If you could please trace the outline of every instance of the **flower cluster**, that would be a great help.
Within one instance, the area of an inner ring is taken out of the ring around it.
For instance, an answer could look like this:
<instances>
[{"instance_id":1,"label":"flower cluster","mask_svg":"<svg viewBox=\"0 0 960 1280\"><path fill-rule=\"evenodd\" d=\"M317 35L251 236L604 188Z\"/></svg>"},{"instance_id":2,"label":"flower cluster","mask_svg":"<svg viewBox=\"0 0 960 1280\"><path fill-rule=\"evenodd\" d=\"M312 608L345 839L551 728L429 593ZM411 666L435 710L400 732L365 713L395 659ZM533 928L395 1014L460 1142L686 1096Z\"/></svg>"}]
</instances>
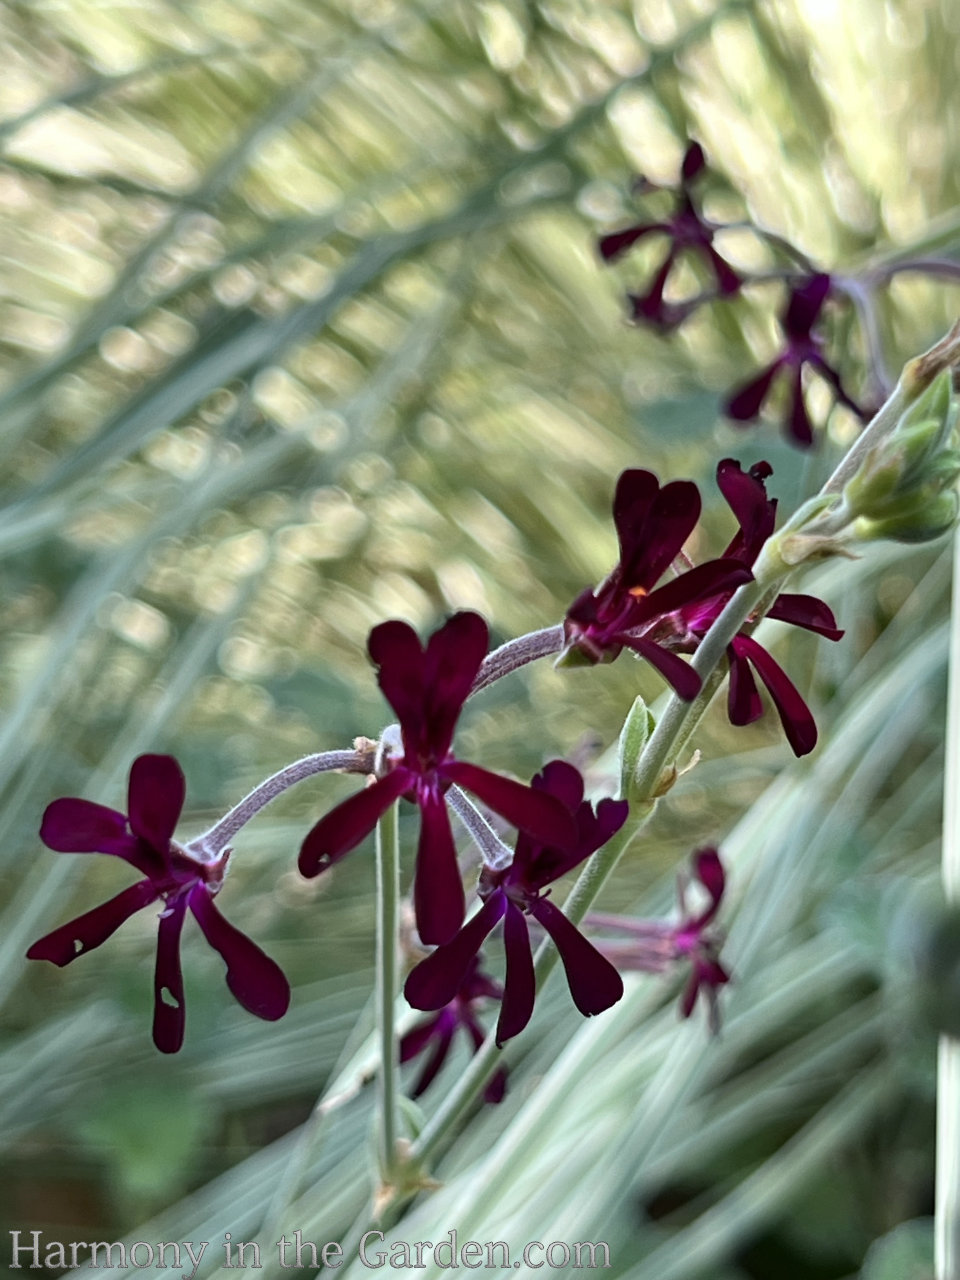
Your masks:
<instances>
[{"instance_id":1,"label":"flower cluster","mask_svg":"<svg viewBox=\"0 0 960 1280\"><path fill-rule=\"evenodd\" d=\"M714 238L724 227L705 218L692 190L705 173L706 161L702 147L694 141L684 154L673 212L664 220L642 222L600 237L597 244L603 261L613 263L646 237L658 234L670 239L667 255L656 269L646 293L627 293L630 317L636 323L649 325L663 333L671 331L707 301L736 296L751 278L738 271L715 249ZM823 337L815 331L829 297L835 292L835 281L829 274L809 268L798 277L795 266L755 278L759 281L782 280L792 287L781 321L785 342L773 360L725 400L725 413L743 426L756 421L777 380L786 381L789 393L786 427L788 438L805 449L814 443L814 432L804 400L803 368L815 369L834 391L836 399L863 420L865 410L845 391L839 371L827 360ZM667 300L663 294L680 255L699 260L715 281L715 286L679 303ZM659 190L656 185L643 179L637 186L642 195ZM781 243L758 227L756 233L771 243Z\"/></svg>"},{"instance_id":2,"label":"flower cluster","mask_svg":"<svg viewBox=\"0 0 960 1280\"><path fill-rule=\"evenodd\" d=\"M618 481L612 512L620 544L620 560L597 591L586 590L569 607L564 626L566 653L591 662L614 660L626 646L655 665L682 698L694 698L700 690L699 675L676 655L693 654L738 587L752 580L752 570L763 547L774 531L777 503L766 496L765 481L773 472L768 463L758 462L745 473L735 460L723 459L717 467L717 484L738 522L738 531L720 558L686 570L660 588L651 589L666 567L678 556L700 513L700 495L692 482L674 482L661 488L655 476L645 471L625 471ZM755 671L771 696L792 749L798 757L809 753L818 741L815 722L801 695L773 657L743 628L726 648L730 671L728 706L730 722L741 727L761 717L763 707L754 677ZM828 605L813 596L781 593L766 615L837 641L843 636Z\"/></svg>"}]
</instances>

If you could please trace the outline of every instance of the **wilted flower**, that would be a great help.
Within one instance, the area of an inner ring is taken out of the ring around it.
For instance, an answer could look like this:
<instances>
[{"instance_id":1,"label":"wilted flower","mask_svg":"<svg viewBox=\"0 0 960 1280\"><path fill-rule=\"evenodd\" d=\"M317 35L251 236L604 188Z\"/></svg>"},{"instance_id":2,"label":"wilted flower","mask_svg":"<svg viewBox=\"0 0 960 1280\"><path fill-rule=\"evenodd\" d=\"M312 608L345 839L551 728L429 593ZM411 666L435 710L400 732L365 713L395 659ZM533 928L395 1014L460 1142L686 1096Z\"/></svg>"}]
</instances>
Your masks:
<instances>
[{"instance_id":1,"label":"wilted flower","mask_svg":"<svg viewBox=\"0 0 960 1280\"><path fill-rule=\"evenodd\" d=\"M367 651L379 668L379 687L397 715L402 736L403 756L385 761L386 773L339 805L318 822L304 840L299 857L300 872L308 878L317 875L361 842L384 812L401 796L418 804L421 816L414 894L417 928L424 943L446 943L457 931L464 918L465 900L444 793L454 782L477 795L490 809L533 837L565 848L573 838L574 828L566 808L553 797L469 763L456 760L450 749L457 720L487 650L488 626L477 614L461 611L448 620L423 647L412 627L397 620L378 625L370 634Z\"/></svg>"},{"instance_id":2,"label":"wilted flower","mask_svg":"<svg viewBox=\"0 0 960 1280\"><path fill-rule=\"evenodd\" d=\"M432 1016L419 1023L402 1037L400 1045L400 1061L405 1064L429 1048L431 1052L414 1086L412 1095L415 1099L425 1092L443 1066L458 1030L462 1028L472 1043L474 1052L479 1050L486 1036L477 1018L477 1009L486 1000L501 1000L503 988L481 971L479 957L474 957L453 999ZM485 1101L498 1104L506 1094L507 1070L501 1067L491 1078L484 1092Z\"/></svg>"},{"instance_id":3,"label":"wilted flower","mask_svg":"<svg viewBox=\"0 0 960 1280\"><path fill-rule=\"evenodd\" d=\"M652 324L663 330L672 329L684 320L708 295L703 294L681 303L670 303L663 298L665 286L678 258L685 253L700 258L715 278L719 296L731 296L739 290L742 282L738 274L712 245L717 228L705 220L694 199L691 188L705 168L705 156L699 144L693 143L688 147L683 160L675 209L665 220L641 223L604 236L599 241L599 251L606 262L614 261L643 238L656 233L668 236L670 243L667 255L655 273L652 284L645 294L628 294L633 320ZM645 183L643 189L650 192L657 189L652 183Z\"/></svg>"},{"instance_id":4,"label":"wilted flower","mask_svg":"<svg viewBox=\"0 0 960 1280\"><path fill-rule=\"evenodd\" d=\"M659 639L660 619L682 608L692 609L753 579L749 568L740 557L715 560L685 571L658 588L656 583L679 556L700 515L701 500L695 483L677 480L661 487L656 476L645 470L627 470L619 476L612 510L620 547L620 560L597 590L586 589L570 606L564 623L566 647L561 661L610 662L627 646L654 666L683 699L691 700L698 694L701 682L696 672Z\"/></svg>"},{"instance_id":5,"label":"wilted flower","mask_svg":"<svg viewBox=\"0 0 960 1280\"><path fill-rule=\"evenodd\" d=\"M604 1011L620 999L623 989L619 974L542 891L603 846L623 826L629 807L626 801L601 800L595 810L583 797L583 779L574 767L562 761L552 761L534 778L532 786L540 793L554 797L575 820L578 838L572 848L559 848L520 832L513 862L502 871L483 867L478 889L483 905L452 940L439 947L412 970L404 987L406 998L413 1007L426 1010L441 1009L453 1000L486 937L502 918L506 956L506 983L496 1032L499 1046L523 1030L532 1015L535 992L534 968L526 916L531 915L554 940L562 961L573 1000L580 1012L588 1016Z\"/></svg>"},{"instance_id":6,"label":"wilted flower","mask_svg":"<svg viewBox=\"0 0 960 1280\"><path fill-rule=\"evenodd\" d=\"M185 779L175 758L164 755L142 755L135 760L129 773L128 815L80 798L56 799L44 812L40 835L46 845L57 852L98 852L123 858L146 877L106 902L40 939L26 952L29 959L47 959L61 967L105 942L129 916L159 900L165 905L160 917L154 987L153 1041L163 1053L178 1052L183 1042L185 1018L183 983L179 952L181 930L188 906L210 944L227 964L227 985L244 1009L266 1020L278 1020L287 1010L291 990L281 970L261 949L222 917L212 900L221 889L230 850L213 860L202 860L172 839L185 799Z\"/></svg>"},{"instance_id":7,"label":"wilted flower","mask_svg":"<svg viewBox=\"0 0 960 1280\"><path fill-rule=\"evenodd\" d=\"M687 896L688 882L684 876L678 886L680 920L673 924L656 920L635 920L620 916L590 915L587 922L595 926L615 929L631 936L628 941L605 940L597 944L600 950L622 969L663 974L689 961L690 973L681 998L680 1011L684 1018L691 1016L701 991L707 1003L711 1028L716 1031L719 1023L717 990L730 981L729 974L719 960L720 938L709 930L719 910L725 888L725 872L716 849L708 847L696 851L691 858L693 877L707 892L710 902L697 914L688 907Z\"/></svg>"},{"instance_id":8,"label":"wilted flower","mask_svg":"<svg viewBox=\"0 0 960 1280\"><path fill-rule=\"evenodd\" d=\"M726 404L726 412L734 420L746 424L757 418L776 378L782 373L789 383L790 405L786 431L796 444L805 448L812 445L814 437L803 396L802 373L804 364L814 368L833 389L838 400L863 419L864 413L843 388L839 373L824 357L822 340L812 332L830 292L832 283L829 274L817 273L793 289L781 321L786 340L782 350L773 361L731 395Z\"/></svg>"}]
</instances>

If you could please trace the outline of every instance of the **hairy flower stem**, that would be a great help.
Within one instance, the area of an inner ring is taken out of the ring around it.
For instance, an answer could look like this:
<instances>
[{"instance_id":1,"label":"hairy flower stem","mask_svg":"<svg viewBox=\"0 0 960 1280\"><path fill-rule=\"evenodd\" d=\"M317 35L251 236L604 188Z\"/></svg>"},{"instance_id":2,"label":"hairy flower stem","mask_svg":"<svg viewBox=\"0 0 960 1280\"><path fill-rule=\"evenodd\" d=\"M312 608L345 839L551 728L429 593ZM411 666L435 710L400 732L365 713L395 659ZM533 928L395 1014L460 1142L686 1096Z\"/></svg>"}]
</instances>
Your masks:
<instances>
[{"instance_id":1,"label":"hairy flower stem","mask_svg":"<svg viewBox=\"0 0 960 1280\"><path fill-rule=\"evenodd\" d=\"M453 785L446 795L447 801L462 823L481 853L485 864L493 870L502 870L513 862L513 851L499 837L491 825L461 789Z\"/></svg>"},{"instance_id":2,"label":"hairy flower stem","mask_svg":"<svg viewBox=\"0 0 960 1280\"><path fill-rule=\"evenodd\" d=\"M487 655L482 664L470 692L471 696L508 674L534 661L560 652L564 644L564 629L562 623L524 635L507 642Z\"/></svg>"},{"instance_id":3,"label":"hairy flower stem","mask_svg":"<svg viewBox=\"0 0 960 1280\"><path fill-rule=\"evenodd\" d=\"M398 1086L399 1048L396 1034L395 1013L398 978L399 874L399 845L397 807L394 803L378 821L376 831L377 962L376 967L376 999L381 1058L379 1077L379 1120L378 1151L381 1179L386 1186L393 1183L398 1161Z\"/></svg>"},{"instance_id":4,"label":"hairy flower stem","mask_svg":"<svg viewBox=\"0 0 960 1280\"><path fill-rule=\"evenodd\" d=\"M960 1040L944 1035L940 1040L938 1056L936 1196L935 1211L935 1255L937 1280L960 1280ZM952 618L946 728L946 751L944 773L944 807L942 853L942 873L946 897L951 906L960 905L960 532L959 528L954 539Z\"/></svg>"},{"instance_id":5,"label":"hairy flower stem","mask_svg":"<svg viewBox=\"0 0 960 1280\"><path fill-rule=\"evenodd\" d=\"M322 772L337 771L365 774L373 771L373 755L363 745L353 750L335 751L312 754L288 765L262 782L232 809L209 831L189 842L187 847L190 852L209 858L215 858L244 826L265 807L291 787Z\"/></svg>"}]
</instances>

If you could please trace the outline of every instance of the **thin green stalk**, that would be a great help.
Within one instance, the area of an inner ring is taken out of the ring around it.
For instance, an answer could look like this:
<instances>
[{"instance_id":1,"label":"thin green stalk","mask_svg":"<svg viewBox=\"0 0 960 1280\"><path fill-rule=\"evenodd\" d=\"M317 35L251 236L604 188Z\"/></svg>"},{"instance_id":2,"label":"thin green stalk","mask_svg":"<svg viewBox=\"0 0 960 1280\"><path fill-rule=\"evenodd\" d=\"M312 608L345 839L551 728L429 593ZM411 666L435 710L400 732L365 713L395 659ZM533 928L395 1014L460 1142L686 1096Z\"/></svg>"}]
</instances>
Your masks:
<instances>
[{"instance_id":1,"label":"thin green stalk","mask_svg":"<svg viewBox=\"0 0 960 1280\"><path fill-rule=\"evenodd\" d=\"M377 949L376 983L378 1026L381 1051L381 1066L379 1074L379 1120L378 1151L381 1176L385 1184L392 1183L397 1167L398 1115L398 1075L399 1059L395 1020L395 1012L398 978L399 850L397 811L394 803L378 821L376 835Z\"/></svg>"},{"instance_id":2,"label":"thin green stalk","mask_svg":"<svg viewBox=\"0 0 960 1280\"><path fill-rule=\"evenodd\" d=\"M937 1280L960 1280L960 1041L944 1035L940 1041L938 1059L936 1194L935 1215L935 1251ZM942 872L946 897L950 904L960 904L960 531L959 527L954 540L952 616L946 730Z\"/></svg>"}]
</instances>

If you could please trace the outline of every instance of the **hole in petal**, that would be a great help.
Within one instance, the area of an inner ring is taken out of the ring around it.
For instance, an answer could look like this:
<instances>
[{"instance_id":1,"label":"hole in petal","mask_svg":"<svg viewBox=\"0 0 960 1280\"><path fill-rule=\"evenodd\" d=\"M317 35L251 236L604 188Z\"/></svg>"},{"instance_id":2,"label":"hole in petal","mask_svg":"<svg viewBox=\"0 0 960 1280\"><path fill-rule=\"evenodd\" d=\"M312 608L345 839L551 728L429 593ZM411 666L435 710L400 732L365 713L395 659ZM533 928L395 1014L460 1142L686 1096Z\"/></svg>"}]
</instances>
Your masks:
<instances>
[{"instance_id":1,"label":"hole in petal","mask_svg":"<svg viewBox=\"0 0 960 1280\"><path fill-rule=\"evenodd\" d=\"M160 994L162 1002L169 1007L177 1009L180 1007L180 1002L167 986L161 988Z\"/></svg>"},{"instance_id":2,"label":"hole in petal","mask_svg":"<svg viewBox=\"0 0 960 1280\"><path fill-rule=\"evenodd\" d=\"M84 952L84 944L81 938L75 938L73 941L74 953L76 957Z\"/></svg>"}]
</instances>

